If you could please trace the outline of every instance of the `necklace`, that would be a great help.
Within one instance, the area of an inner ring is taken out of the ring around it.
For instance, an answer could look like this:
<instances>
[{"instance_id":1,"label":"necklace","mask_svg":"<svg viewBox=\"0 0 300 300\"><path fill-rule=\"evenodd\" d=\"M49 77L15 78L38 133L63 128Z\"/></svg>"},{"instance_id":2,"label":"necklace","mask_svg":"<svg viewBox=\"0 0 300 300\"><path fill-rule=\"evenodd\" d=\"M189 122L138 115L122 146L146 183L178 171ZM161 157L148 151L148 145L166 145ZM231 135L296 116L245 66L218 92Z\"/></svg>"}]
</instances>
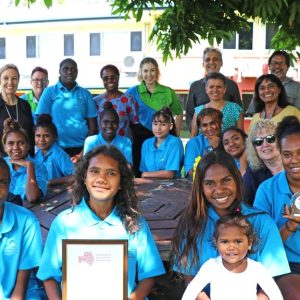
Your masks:
<instances>
[{"instance_id":1,"label":"necklace","mask_svg":"<svg viewBox=\"0 0 300 300\"><path fill-rule=\"evenodd\" d=\"M273 111L269 117L270 118L267 118L267 114L265 108L262 112L261 115L262 119L272 119L275 113L277 107L276 105Z\"/></svg>"},{"instance_id":2,"label":"necklace","mask_svg":"<svg viewBox=\"0 0 300 300\"><path fill-rule=\"evenodd\" d=\"M16 120L18 123L18 101L16 104L16 119L12 117L8 109L6 103L5 106L6 110L9 117L10 118Z\"/></svg>"}]
</instances>

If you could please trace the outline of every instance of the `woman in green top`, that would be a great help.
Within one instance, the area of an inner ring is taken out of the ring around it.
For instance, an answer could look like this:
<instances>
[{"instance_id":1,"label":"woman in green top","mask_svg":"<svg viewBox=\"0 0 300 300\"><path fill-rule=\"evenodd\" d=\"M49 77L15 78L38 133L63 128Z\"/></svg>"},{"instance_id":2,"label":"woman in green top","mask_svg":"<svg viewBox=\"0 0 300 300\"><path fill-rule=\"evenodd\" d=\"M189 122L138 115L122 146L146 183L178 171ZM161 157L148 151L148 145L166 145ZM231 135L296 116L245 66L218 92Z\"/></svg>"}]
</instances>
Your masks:
<instances>
[{"instance_id":1,"label":"woman in green top","mask_svg":"<svg viewBox=\"0 0 300 300\"><path fill-rule=\"evenodd\" d=\"M180 102L174 90L169 87L159 84L158 81L160 73L157 61L151 57L146 57L141 61L139 69L138 78L141 83L127 90L127 94L129 94L134 98L138 105L138 112L140 123L140 125L133 129L133 164L136 177L140 177L139 168L141 153L141 148L144 141L148 138L153 137L152 130L152 118L154 113L164 107L168 107L175 117L175 121L178 137L179 135L183 114L183 110Z\"/></svg>"}]
</instances>

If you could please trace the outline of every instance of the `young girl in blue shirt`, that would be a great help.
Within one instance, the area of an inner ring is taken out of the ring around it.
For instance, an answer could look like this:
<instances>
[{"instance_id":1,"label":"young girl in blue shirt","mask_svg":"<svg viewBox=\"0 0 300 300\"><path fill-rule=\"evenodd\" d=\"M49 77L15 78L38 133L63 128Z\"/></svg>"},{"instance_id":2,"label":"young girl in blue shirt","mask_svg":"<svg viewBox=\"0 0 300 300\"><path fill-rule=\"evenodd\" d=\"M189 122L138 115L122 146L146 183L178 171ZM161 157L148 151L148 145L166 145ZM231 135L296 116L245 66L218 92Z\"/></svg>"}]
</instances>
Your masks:
<instances>
[{"instance_id":1,"label":"young girl in blue shirt","mask_svg":"<svg viewBox=\"0 0 300 300\"><path fill-rule=\"evenodd\" d=\"M73 183L74 179L74 166L69 156L57 143L57 139L58 135L56 126L53 124L51 116L46 114L42 114L38 116L37 123L34 129L35 133L35 143L38 149L36 153L34 158L35 162L39 164L43 164L47 170L48 177L48 184L51 185L65 184L69 184Z\"/></svg>"},{"instance_id":2,"label":"young girl in blue shirt","mask_svg":"<svg viewBox=\"0 0 300 300\"><path fill-rule=\"evenodd\" d=\"M290 270L284 247L279 232L275 223L270 216L255 208L245 205L242 179L241 175L232 157L227 153L223 151L214 151L205 155L197 166L191 194L191 198L181 216L172 241L171 260L174 270L182 274L186 284L196 275L202 265L211 258L217 257L218 253L212 242L214 229L216 223L221 217L237 211L244 215L252 225L260 240L260 243L256 252L248 257L263 264L275 279L283 295L283 299L291 299L284 297L289 293L299 294L299 279L290 274ZM198 299L208 299L206 293L202 291L203 297Z\"/></svg>"},{"instance_id":3,"label":"young girl in blue shirt","mask_svg":"<svg viewBox=\"0 0 300 300\"><path fill-rule=\"evenodd\" d=\"M142 150L140 168L143 177L169 178L180 177L180 173L183 162L184 154L184 148L181 139L176 136L175 122L172 114L169 108L165 107L154 113L152 120L152 131L155 137L145 140L142 146Z\"/></svg>"},{"instance_id":4,"label":"young girl in blue shirt","mask_svg":"<svg viewBox=\"0 0 300 300\"><path fill-rule=\"evenodd\" d=\"M2 137L2 143L5 151L8 156L4 158L9 166L11 175L10 192L16 195L20 195L24 201L35 202L40 199L41 199L46 195L47 187L47 172L45 168L42 164L36 163L34 161L28 154L29 146L29 140L26 132L19 126L18 122L10 118L4 121L4 133Z\"/></svg>"},{"instance_id":5,"label":"young girl in blue shirt","mask_svg":"<svg viewBox=\"0 0 300 300\"><path fill-rule=\"evenodd\" d=\"M153 286L156 276L164 274L165 272L160 256L147 223L143 217L139 215L137 205L137 197L134 189L133 174L121 152L116 147L103 145L90 151L80 159L77 165L75 182L73 192L72 208L66 210L60 213L53 221L47 238L41 263L37 276L43 281L49 299L61 299L62 269L62 239L123 239L128 241L128 299L145 299ZM98 293L91 299L98 299L101 294L101 285ZM108 295L102 295L102 299L113 299ZM78 295L78 299L86 299L83 297Z\"/></svg>"},{"instance_id":6,"label":"young girl in blue shirt","mask_svg":"<svg viewBox=\"0 0 300 300\"><path fill-rule=\"evenodd\" d=\"M131 141L128 137L117 134L119 126L119 115L113 107L112 103L107 101L103 105L103 110L99 114L100 125L99 134L87 137L85 141L84 146L83 154L85 154L96 147L102 145L110 145L114 146L120 150L127 160L129 164L132 164L132 145Z\"/></svg>"}]
</instances>

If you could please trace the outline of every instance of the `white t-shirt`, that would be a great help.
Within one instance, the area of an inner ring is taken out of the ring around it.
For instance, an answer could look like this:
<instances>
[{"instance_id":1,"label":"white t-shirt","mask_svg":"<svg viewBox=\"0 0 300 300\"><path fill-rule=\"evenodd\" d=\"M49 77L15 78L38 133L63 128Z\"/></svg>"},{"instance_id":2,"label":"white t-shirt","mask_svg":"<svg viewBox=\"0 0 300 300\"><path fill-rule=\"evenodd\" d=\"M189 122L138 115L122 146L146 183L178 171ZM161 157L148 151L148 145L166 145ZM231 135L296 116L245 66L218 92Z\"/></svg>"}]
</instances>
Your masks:
<instances>
[{"instance_id":1,"label":"white t-shirt","mask_svg":"<svg viewBox=\"0 0 300 300\"><path fill-rule=\"evenodd\" d=\"M217 258L213 258L204 263L195 277L187 287L181 300L195 300L198 295L206 285L210 283L210 300L257 300L257 283L271 300L283 300L280 290L271 276L262 264L248 258L247 259L247 267L245 271L240 273L234 273L227 270L222 263L222 259L219 255Z\"/></svg>"}]
</instances>

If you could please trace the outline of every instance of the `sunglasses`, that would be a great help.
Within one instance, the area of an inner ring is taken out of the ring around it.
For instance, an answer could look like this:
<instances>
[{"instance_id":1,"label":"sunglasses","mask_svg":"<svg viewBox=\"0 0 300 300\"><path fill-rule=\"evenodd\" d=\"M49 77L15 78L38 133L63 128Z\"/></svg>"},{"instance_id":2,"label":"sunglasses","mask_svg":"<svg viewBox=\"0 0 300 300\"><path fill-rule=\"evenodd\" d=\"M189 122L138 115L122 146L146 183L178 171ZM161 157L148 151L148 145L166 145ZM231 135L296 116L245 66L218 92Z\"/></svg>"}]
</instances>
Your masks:
<instances>
[{"instance_id":1,"label":"sunglasses","mask_svg":"<svg viewBox=\"0 0 300 300\"><path fill-rule=\"evenodd\" d=\"M264 139L267 143L271 144L274 143L276 139L275 135L271 134L272 135L268 135L264 137L260 137L256 138L252 141L253 145L257 147L261 146L264 142Z\"/></svg>"}]
</instances>

